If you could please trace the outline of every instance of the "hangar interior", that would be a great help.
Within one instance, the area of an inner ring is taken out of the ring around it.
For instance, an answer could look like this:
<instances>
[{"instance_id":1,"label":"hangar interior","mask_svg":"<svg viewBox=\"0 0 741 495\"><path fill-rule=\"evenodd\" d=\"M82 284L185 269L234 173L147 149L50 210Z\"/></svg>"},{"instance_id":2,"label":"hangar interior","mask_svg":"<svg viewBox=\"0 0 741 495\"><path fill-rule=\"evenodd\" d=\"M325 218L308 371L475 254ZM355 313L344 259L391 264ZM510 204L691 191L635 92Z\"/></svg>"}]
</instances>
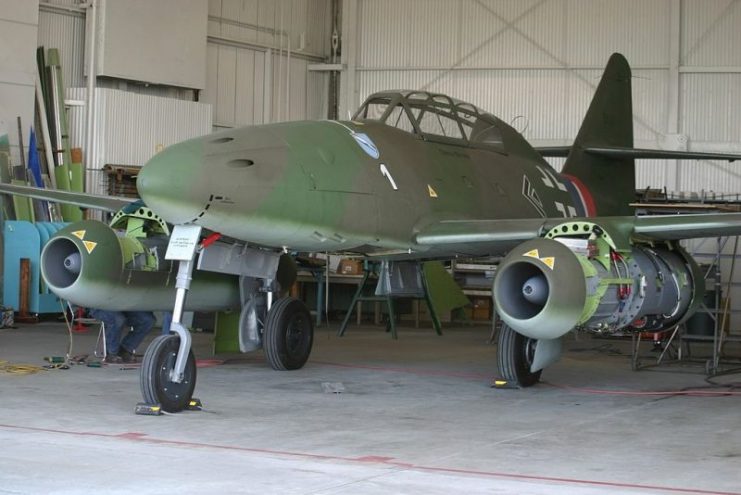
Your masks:
<instances>
[{"instance_id":1,"label":"hangar interior","mask_svg":"<svg viewBox=\"0 0 741 495\"><path fill-rule=\"evenodd\" d=\"M215 355L211 333L193 333L203 410L153 417L136 415L138 366L31 365L46 356L94 355L100 344L97 324L78 334L48 315L33 325L16 316L16 326L0 328L0 382L6 402L0 414L0 438L4 445L0 493L161 492L177 485L183 493L670 493L741 494L735 459L740 455L738 361L741 332L741 289L737 237L711 236L681 242L704 270L709 296L699 314L704 339L673 340L673 335L632 337L567 339L563 359L547 370L540 385L520 390L496 390L495 318L492 322L491 281L498 259L459 260L447 267L484 285L464 290L473 302L463 320L444 317L443 337L436 336L422 302L416 301L397 322L398 341L383 331L378 302L364 305L367 320L350 323L346 337L337 337L338 319L326 321L328 307L347 309L362 274L361 264L327 260L327 266L351 274L352 286L335 276L303 274L304 294L317 324L312 357L302 370L276 372L257 354ZM34 123L38 86L37 47L58 49L70 148L81 149L84 191L101 196L136 194L133 182L144 165L166 147L207 134L257 125L299 121L347 120L373 92L405 89L445 94L489 112L514 128L535 147L571 146L612 52L622 53L631 65L634 147L660 150L741 154L741 103L740 0L157 0L4 0L0 15L3 42L0 72L0 134L7 134L9 163L17 165L29 155L28 128ZM642 213L741 212L739 161L646 159L636 161L636 203ZM560 172L565 158L549 157L548 162ZM719 337L730 359L719 363ZM18 293L18 284L4 286L5 296Z\"/></svg>"}]
</instances>

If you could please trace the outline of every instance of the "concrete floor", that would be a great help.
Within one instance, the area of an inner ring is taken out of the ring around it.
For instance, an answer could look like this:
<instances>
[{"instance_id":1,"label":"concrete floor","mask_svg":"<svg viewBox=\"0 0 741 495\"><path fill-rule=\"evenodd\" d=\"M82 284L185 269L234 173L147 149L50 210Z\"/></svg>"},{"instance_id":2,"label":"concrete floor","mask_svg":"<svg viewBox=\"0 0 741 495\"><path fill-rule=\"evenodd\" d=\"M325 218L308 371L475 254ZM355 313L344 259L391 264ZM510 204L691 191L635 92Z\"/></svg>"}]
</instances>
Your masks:
<instances>
[{"instance_id":1,"label":"concrete floor","mask_svg":"<svg viewBox=\"0 0 741 495\"><path fill-rule=\"evenodd\" d=\"M229 356L223 365L199 368L196 395L204 401L204 410L157 417L135 416L132 409L140 399L138 370L78 366L26 375L0 374L0 494L162 493L349 494L640 494L741 494L741 396L697 396L651 395L644 392L707 386L700 369L631 372L626 342L591 340L570 341L564 359L544 373L544 384L525 390L498 390L488 387L495 369L494 346L486 345L487 327L445 328L445 337L436 337L431 329L399 328L400 340L394 341L378 327L351 327L344 338L335 338L336 325L317 329L313 357L304 369L288 373L269 370L261 354ZM67 331L57 322L0 330L0 360L42 365L41 356L66 353ZM75 335L73 354L92 352L96 335ZM210 334L195 334L198 358L209 358ZM325 393L324 383L342 383L344 393ZM593 393L588 390L623 391L628 394ZM728 375L725 382L739 381L739 375Z\"/></svg>"}]
</instances>

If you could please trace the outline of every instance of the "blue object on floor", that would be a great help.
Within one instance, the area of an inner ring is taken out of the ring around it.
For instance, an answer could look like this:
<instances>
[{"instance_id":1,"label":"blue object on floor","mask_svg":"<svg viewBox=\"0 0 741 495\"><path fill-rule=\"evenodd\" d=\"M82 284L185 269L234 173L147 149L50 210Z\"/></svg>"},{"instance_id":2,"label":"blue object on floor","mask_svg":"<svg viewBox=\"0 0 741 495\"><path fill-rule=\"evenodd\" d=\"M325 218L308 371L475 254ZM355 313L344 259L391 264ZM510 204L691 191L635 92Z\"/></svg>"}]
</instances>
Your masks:
<instances>
[{"instance_id":1,"label":"blue object on floor","mask_svg":"<svg viewBox=\"0 0 741 495\"><path fill-rule=\"evenodd\" d=\"M57 313L63 311L57 296L50 292L42 280L40 274L40 258L41 250L51 236L68 224L60 222L41 222L33 223L25 221L8 221L3 222L3 268L2 305L18 311L20 295L20 258L26 258L30 260L31 280L29 300L29 312L34 314L47 313Z\"/></svg>"}]
</instances>

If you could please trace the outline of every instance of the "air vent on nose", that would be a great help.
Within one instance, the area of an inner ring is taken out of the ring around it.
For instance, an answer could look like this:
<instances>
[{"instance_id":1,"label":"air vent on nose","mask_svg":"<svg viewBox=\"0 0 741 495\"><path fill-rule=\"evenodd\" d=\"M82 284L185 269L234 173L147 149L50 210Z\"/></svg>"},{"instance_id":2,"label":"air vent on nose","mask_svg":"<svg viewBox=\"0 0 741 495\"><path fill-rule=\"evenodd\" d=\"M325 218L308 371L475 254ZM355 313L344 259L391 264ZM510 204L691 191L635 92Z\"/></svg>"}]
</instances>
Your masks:
<instances>
[{"instance_id":1,"label":"air vent on nose","mask_svg":"<svg viewBox=\"0 0 741 495\"><path fill-rule=\"evenodd\" d=\"M254 165L254 161L247 159L234 159L236 160L231 160L227 162L227 166L231 168L245 168Z\"/></svg>"}]
</instances>

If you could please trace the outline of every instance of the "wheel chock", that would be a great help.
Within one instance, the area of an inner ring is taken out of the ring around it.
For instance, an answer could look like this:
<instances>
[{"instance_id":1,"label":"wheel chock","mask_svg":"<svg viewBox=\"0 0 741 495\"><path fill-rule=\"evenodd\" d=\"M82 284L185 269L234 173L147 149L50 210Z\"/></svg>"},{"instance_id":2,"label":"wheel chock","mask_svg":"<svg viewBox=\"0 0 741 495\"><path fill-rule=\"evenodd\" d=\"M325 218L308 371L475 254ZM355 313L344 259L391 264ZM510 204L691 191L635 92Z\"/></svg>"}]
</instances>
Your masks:
<instances>
[{"instance_id":1,"label":"wheel chock","mask_svg":"<svg viewBox=\"0 0 741 495\"><path fill-rule=\"evenodd\" d=\"M140 415L145 415L158 416L163 414L160 404L137 403L135 410L135 414Z\"/></svg>"},{"instance_id":2,"label":"wheel chock","mask_svg":"<svg viewBox=\"0 0 741 495\"><path fill-rule=\"evenodd\" d=\"M196 398L191 398L188 404L185 409L187 410L194 411L198 411L202 410L202 403L200 399Z\"/></svg>"},{"instance_id":3,"label":"wheel chock","mask_svg":"<svg viewBox=\"0 0 741 495\"><path fill-rule=\"evenodd\" d=\"M506 380L500 378L496 378L491 380L491 388L506 389L517 389L521 388L518 385L511 383Z\"/></svg>"}]
</instances>

